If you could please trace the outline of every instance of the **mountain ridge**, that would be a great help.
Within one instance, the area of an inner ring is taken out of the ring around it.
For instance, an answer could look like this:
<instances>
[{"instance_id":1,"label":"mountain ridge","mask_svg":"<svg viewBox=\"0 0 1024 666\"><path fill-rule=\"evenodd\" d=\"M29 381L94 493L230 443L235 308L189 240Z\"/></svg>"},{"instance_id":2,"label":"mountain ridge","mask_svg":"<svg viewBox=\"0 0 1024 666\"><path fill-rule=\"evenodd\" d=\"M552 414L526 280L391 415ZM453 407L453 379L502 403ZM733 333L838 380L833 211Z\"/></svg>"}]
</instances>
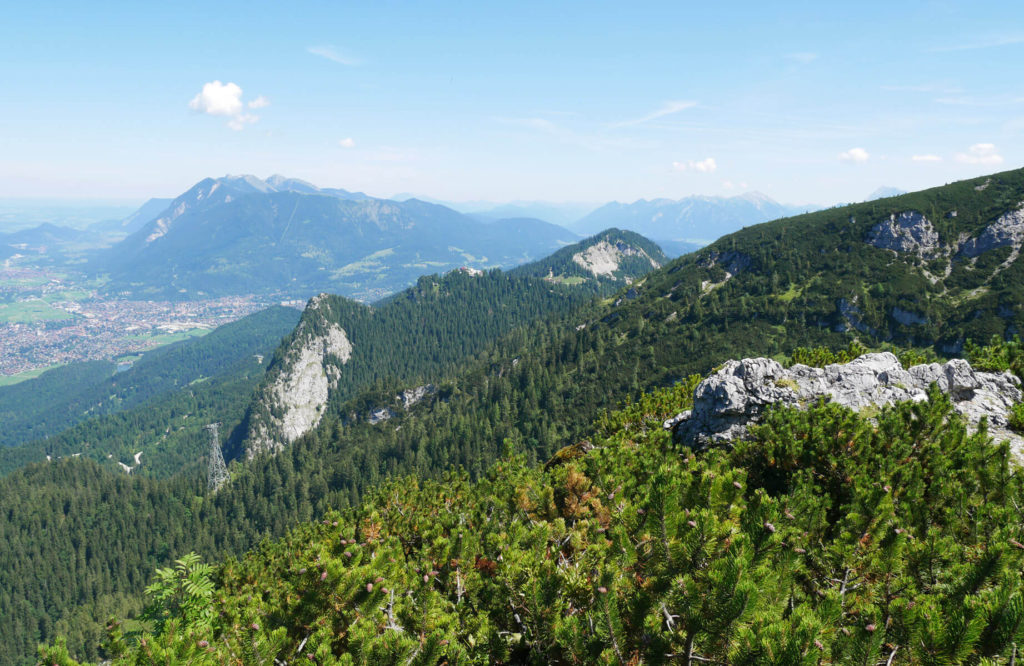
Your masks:
<instances>
[{"instance_id":1,"label":"mountain ridge","mask_svg":"<svg viewBox=\"0 0 1024 666\"><path fill-rule=\"evenodd\" d=\"M782 205L757 191L730 197L696 195L674 200L665 198L643 199L628 203L611 202L595 210L571 225L571 229L586 232L608 227L618 227L632 230L656 241L662 239L687 241L706 244L720 237L749 225L789 216L795 213L806 211L807 207Z\"/></svg>"},{"instance_id":2,"label":"mountain ridge","mask_svg":"<svg viewBox=\"0 0 1024 666\"><path fill-rule=\"evenodd\" d=\"M578 238L572 232L536 219L499 220L486 225L444 207L414 200L404 202L376 199L345 191L315 188L303 182L274 176L267 182L248 176L204 179L174 200L164 212L95 260L94 271L111 275L110 293L180 298L207 294L276 293L306 297L321 291L335 291L364 300L374 300L411 284L422 274L467 265L478 269L513 266L544 255Z\"/></svg>"}]
</instances>

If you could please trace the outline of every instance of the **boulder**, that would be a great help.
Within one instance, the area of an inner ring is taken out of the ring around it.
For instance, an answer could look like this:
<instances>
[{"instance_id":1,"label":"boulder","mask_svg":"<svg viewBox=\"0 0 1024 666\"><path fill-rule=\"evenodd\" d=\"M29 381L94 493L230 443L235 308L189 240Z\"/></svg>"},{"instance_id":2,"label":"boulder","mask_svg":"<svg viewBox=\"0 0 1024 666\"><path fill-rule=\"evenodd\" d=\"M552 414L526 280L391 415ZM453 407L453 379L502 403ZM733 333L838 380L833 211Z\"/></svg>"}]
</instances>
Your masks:
<instances>
[{"instance_id":1,"label":"boulder","mask_svg":"<svg viewBox=\"0 0 1024 666\"><path fill-rule=\"evenodd\" d=\"M666 421L664 427L673 432L678 441L698 449L714 446L729 446L732 441L746 437L748 425L758 422L768 406L779 404L803 408L822 398L855 410L892 405L899 402L926 400L928 389L933 383L949 395L957 412L974 428L982 418L987 419L990 431L999 439L1009 439L1017 451L1024 449L1024 439L1008 430L1010 408L1022 398L1019 379L1010 372L996 373L976 371L962 358L943 363L923 364L904 369L895 355L885 352L866 354L848 363L816 368L798 364L787 369L770 358L752 358L730 361L699 384L694 393L693 409Z\"/></svg>"}]
</instances>

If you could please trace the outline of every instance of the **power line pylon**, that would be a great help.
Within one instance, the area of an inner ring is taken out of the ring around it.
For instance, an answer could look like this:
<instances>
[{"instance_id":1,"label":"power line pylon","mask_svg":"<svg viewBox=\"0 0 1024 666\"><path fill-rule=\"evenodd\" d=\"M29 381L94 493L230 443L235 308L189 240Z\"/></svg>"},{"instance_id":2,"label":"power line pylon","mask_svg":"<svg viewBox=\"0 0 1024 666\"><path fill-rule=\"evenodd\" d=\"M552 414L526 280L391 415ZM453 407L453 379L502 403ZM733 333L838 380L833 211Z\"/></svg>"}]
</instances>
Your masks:
<instances>
[{"instance_id":1,"label":"power line pylon","mask_svg":"<svg viewBox=\"0 0 1024 666\"><path fill-rule=\"evenodd\" d=\"M208 489L211 493L217 491L223 484L229 480L229 475L219 442L219 435L218 433L219 423L213 423L203 427L211 432L208 477Z\"/></svg>"}]
</instances>

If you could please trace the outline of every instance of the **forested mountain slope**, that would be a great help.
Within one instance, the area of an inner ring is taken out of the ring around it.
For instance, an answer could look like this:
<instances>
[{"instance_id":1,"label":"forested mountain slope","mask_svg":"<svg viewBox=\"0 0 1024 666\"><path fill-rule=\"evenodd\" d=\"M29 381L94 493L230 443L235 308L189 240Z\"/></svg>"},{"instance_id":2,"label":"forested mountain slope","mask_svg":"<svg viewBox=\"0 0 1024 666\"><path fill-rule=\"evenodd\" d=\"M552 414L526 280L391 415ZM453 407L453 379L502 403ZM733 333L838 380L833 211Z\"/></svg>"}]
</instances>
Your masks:
<instances>
[{"instance_id":1,"label":"forested mountain slope","mask_svg":"<svg viewBox=\"0 0 1024 666\"><path fill-rule=\"evenodd\" d=\"M507 447L524 454L528 462L545 461L565 445L593 438L596 414L652 387L669 385L695 372L702 374L730 358L780 355L800 346L844 347L856 336L873 348L890 342L935 346L935 352L953 353L963 339L986 340L1018 328L1016 261L1012 219L1024 194L1024 172L1014 171L914 194L786 219L744 230L648 274L614 296L520 328L477 351L472 359L437 366L443 377L430 379L437 391L408 410L395 410L390 419L373 422L367 415L394 403L396 392L420 385L423 377L404 386L373 386L324 409L318 425L275 456L260 456L232 467L233 480L214 496L195 499L199 489L179 479L158 484L133 478L124 495L140 515L149 515L163 486L189 508L180 537L174 528L168 549L176 555L193 549L208 558L244 552L263 535L281 535L298 521L320 518L328 509L352 506L389 476L412 474L429 479L459 466L478 479ZM58 562L83 557L102 582L107 553L94 538L98 525L113 519L98 500L81 512L52 513L54 507L40 502L6 514L1 528L8 534L31 534L33 525L64 522L60 542L39 544L38 561ZM24 580L25 596L13 597L0 613L15 613L31 631L39 631L40 609L56 603L45 584L45 571L16 552L4 551ZM159 560L156 535L138 543L139 555L126 562L140 579L146 566ZM17 496L32 473L35 487L46 486L47 468L37 466L0 483ZM900 233L903 228L945 257L920 258ZM84 638L85 629L75 623L75 654L96 654ZM1 637L24 648L41 633ZM929 319L927 324L902 323L904 310ZM114 598L130 606L130 587L120 586ZM929 220L937 242L926 232L913 210ZM67 589L59 604L72 604L78 591ZM990 251L1007 255L993 266ZM98 480L92 488L102 497L104 484ZM896 243L896 250L876 246Z\"/></svg>"},{"instance_id":2,"label":"forested mountain slope","mask_svg":"<svg viewBox=\"0 0 1024 666\"><path fill-rule=\"evenodd\" d=\"M390 440L374 443L379 434L396 431L369 423L369 412L393 406L395 419L435 413L425 406L450 399L450 386L439 381L481 364L463 357L481 352L503 335L519 340L546 316L559 321L599 294L616 288L614 282L593 279L576 285L555 284L539 278L492 271L480 274L458 271L448 275L422 278L418 285L373 308L336 297L314 298L296 331L284 341L275 356L268 383L287 365L288 351L342 321L350 332L354 353L330 399L328 435L350 420L355 437L350 448L322 452L307 445L290 454L232 466L233 481L213 497L206 497L201 472L187 457L205 453L207 440L201 429L215 409L237 410L239 394L226 383L205 382L191 387L187 401L182 391L147 407L86 423L47 442L51 446L66 445L81 436L106 438L121 446L149 435L167 421L176 432L153 453L167 464L179 457L185 475L158 481L103 470L80 458L30 466L0 481L0 492L11 498L31 497L32 501L12 501L0 518L0 532L12 537L0 545L0 562L23 580L9 597L0 597L0 614L19 617L18 623L0 627L0 637L19 647L10 654L30 655L35 642L53 635L55 628L69 634L78 654L96 654L93 627L85 619L121 609L137 608L140 585L150 568L192 547L210 555L243 552L265 534L281 535L288 526L332 505L353 501L390 473L421 466L429 474L473 458L481 471L495 455L490 446L460 444L447 463L442 452L413 455ZM393 402L404 381L439 383L430 400L408 412ZM56 523L61 530L27 551L19 546ZM132 547L128 553L109 539L123 527ZM52 588L46 580L54 567L61 568L61 586ZM476 410L476 406L459 401L459 410ZM451 426L440 426L435 435L443 437ZM506 417L495 411L497 422Z\"/></svg>"},{"instance_id":3,"label":"forested mountain slope","mask_svg":"<svg viewBox=\"0 0 1024 666\"><path fill-rule=\"evenodd\" d=\"M78 363L48 371L37 378L0 389L0 446L15 446L54 435L88 418L127 410L181 389L191 384L220 376L257 355L269 356L282 337L294 327L299 315L294 309L275 306L218 328L204 336L171 344L147 352L126 371L118 372L114 362L102 361Z\"/></svg>"},{"instance_id":4,"label":"forested mountain slope","mask_svg":"<svg viewBox=\"0 0 1024 666\"><path fill-rule=\"evenodd\" d=\"M612 228L604 231L580 243L566 247L541 260L515 268L510 272L516 275L528 275L545 278L552 282L571 284L584 284L588 282L595 285L611 282L626 284L667 263L669 259L656 243L636 233Z\"/></svg>"},{"instance_id":5,"label":"forested mountain slope","mask_svg":"<svg viewBox=\"0 0 1024 666\"><path fill-rule=\"evenodd\" d=\"M311 300L298 327L279 349L249 415L245 451L249 459L263 451L276 451L316 427L332 402L335 408L368 387L412 390L401 402L406 409L436 389L431 383L451 373L456 364L477 353L511 331L544 318L561 318L589 301L594 295L610 293L659 267L666 259L655 244L634 233L610 230L570 246L541 261L510 272L459 270L444 276L421 277L416 286L371 308L337 296L321 295ZM389 414L393 405L380 405L382 417Z\"/></svg>"}]
</instances>

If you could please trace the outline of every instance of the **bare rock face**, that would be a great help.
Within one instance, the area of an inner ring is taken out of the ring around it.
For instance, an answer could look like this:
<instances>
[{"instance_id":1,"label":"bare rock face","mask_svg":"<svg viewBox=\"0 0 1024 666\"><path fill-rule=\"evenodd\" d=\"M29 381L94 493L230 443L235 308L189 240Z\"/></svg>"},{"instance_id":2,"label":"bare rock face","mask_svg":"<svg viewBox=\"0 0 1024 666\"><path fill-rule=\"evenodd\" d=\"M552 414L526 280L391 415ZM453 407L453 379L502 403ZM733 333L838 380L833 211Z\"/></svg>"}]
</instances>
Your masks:
<instances>
[{"instance_id":1,"label":"bare rock face","mask_svg":"<svg viewBox=\"0 0 1024 666\"><path fill-rule=\"evenodd\" d=\"M890 219L876 224L868 233L866 242L876 247L901 252L911 252L923 257L931 258L941 254L942 249L939 236L932 223L922 213L915 211L907 211L896 215L891 215Z\"/></svg>"},{"instance_id":2,"label":"bare rock face","mask_svg":"<svg viewBox=\"0 0 1024 666\"><path fill-rule=\"evenodd\" d=\"M978 237L972 238L964 234L950 246L943 244L931 221L918 211L909 211L891 215L889 219L872 226L864 241L872 246L900 253L911 253L927 259L953 255L970 259L990 250L1011 245L1017 253L1024 244L1024 202L1015 209L1007 212L986 227ZM956 211L951 211L946 217L956 218Z\"/></svg>"},{"instance_id":3,"label":"bare rock face","mask_svg":"<svg viewBox=\"0 0 1024 666\"><path fill-rule=\"evenodd\" d=\"M1024 241L1024 207L1020 207L1003 215L985 229L979 237L966 240L960 246L960 254L970 258L975 257L986 251L1009 245L1019 251Z\"/></svg>"},{"instance_id":4,"label":"bare rock face","mask_svg":"<svg viewBox=\"0 0 1024 666\"><path fill-rule=\"evenodd\" d=\"M406 411L425 398L437 392L437 388L432 384L426 384L413 388L404 390L396 397Z\"/></svg>"},{"instance_id":5,"label":"bare rock face","mask_svg":"<svg viewBox=\"0 0 1024 666\"><path fill-rule=\"evenodd\" d=\"M434 395L437 391L436 385L431 384L427 384L404 390L394 397L396 405L400 405L403 410L407 411L421 401L429 396ZM367 421L371 424L377 424L397 416L401 413L396 409L389 406L386 406L374 409L367 415Z\"/></svg>"},{"instance_id":6,"label":"bare rock face","mask_svg":"<svg viewBox=\"0 0 1024 666\"><path fill-rule=\"evenodd\" d=\"M905 401L923 401L932 382L949 395L955 408L972 426L987 417L990 432L998 439L1009 439L1018 453L1024 448L1024 439L1008 430L1009 409L1022 398L1019 379L1010 372L992 373L975 371L966 360L955 359L943 364L923 364L904 369L896 357L888 352L866 354L848 363L815 368L799 364L787 369L773 359L757 358L731 361L699 384L694 392L694 408L666 421L664 427L672 431L677 439L696 448L724 446L747 435L747 426L756 422L768 407L775 404L803 407L823 398L855 410L889 405Z\"/></svg>"},{"instance_id":7,"label":"bare rock face","mask_svg":"<svg viewBox=\"0 0 1024 666\"><path fill-rule=\"evenodd\" d=\"M719 252L712 249L707 256L698 262L700 266L707 268L713 267L717 265L722 267L727 273L734 276L738 274L749 267L752 262L751 257L741 252L731 251Z\"/></svg>"},{"instance_id":8,"label":"bare rock face","mask_svg":"<svg viewBox=\"0 0 1024 666\"><path fill-rule=\"evenodd\" d=\"M246 457L250 459L264 452L275 453L319 425L331 390L335 388L341 376L340 366L348 362L353 348L345 332L337 323L329 322L319 310L325 300L322 295L311 299L291 346L284 354L282 362L268 373L269 380L261 389L257 402L264 408L251 416Z\"/></svg>"},{"instance_id":9,"label":"bare rock face","mask_svg":"<svg viewBox=\"0 0 1024 666\"><path fill-rule=\"evenodd\" d=\"M619 270L621 259L627 256L641 256L647 259L653 268L657 268L661 266L643 250L631 246L620 241L613 243L603 240L592 245L586 249L573 255L572 259L575 263L595 276L616 279L615 272Z\"/></svg>"}]
</instances>

